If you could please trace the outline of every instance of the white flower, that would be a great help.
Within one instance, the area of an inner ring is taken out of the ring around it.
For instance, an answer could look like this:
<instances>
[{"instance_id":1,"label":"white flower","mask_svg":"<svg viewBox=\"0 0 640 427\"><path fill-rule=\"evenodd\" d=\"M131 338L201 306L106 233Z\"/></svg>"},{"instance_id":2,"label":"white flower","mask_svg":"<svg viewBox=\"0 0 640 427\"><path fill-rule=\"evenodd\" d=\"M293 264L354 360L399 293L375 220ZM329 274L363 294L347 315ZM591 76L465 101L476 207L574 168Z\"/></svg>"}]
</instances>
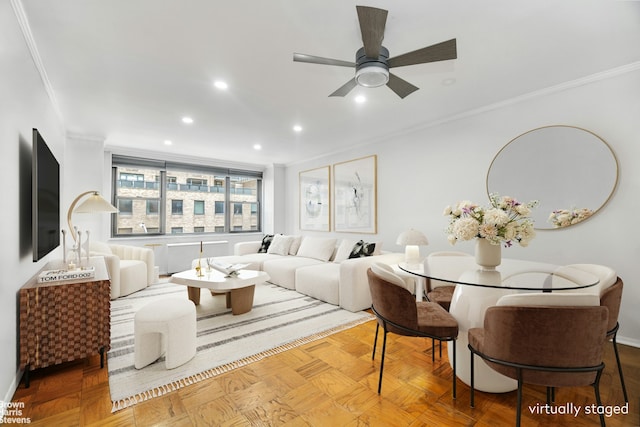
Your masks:
<instances>
[{"instance_id":1,"label":"white flower","mask_svg":"<svg viewBox=\"0 0 640 427\"><path fill-rule=\"evenodd\" d=\"M480 237L486 238L489 239L494 238L498 236L498 228L493 224L489 224L485 223L480 225L479 229L479 233Z\"/></svg>"},{"instance_id":2,"label":"white flower","mask_svg":"<svg viewBox=\"0 0 640 427\"><path fill-rule=\"evenodd\" d=\"M538 205L538 201L532 201L526 204L522 204L512 197L500 197L492 192L490 196L490 204L489 208L484 208L468 200L462 200L453 207L447 206L444 211L444 215L449 217L449 224L446 230L448 241L453 245L459 240L470 240L476 238L484 238L492 244L499 244L503 243L507 246L511 246L514 241L526 247L535 236L533 222L529 217L532 208ZM555 212L549 217L556 219L561 213ZM577 216L572 215L568 218L569 222Z\"/></svg>"},{"instance_id":3,"label":"white flower","mask_svg":"<svg viewBox=\"0 0 640 427\"><path fill-rule=\"evenodd\" d=\"M463 240L469 240L475 237L478 233L478 228L479 224L475 219L468 217L464 217L455 222L453 229L453 233L456 239Z\"/></svg>"},{"instance_id":4,"label":"white flower","mask_svg":"<svg viewBox=\"0 0 640 427\"><path fill-rule=\"evenodd\" d=\"M523 205L521 204L515 207L515 211L520 215L526 217L530 215L531 211L531 210L527 205Z\"/></svg>"},{"instance_id":5,"label":"white flower","mask_svg":"<svg viewBox=\"0 0 640 427\"><path fill-rule=\"evenodd\" d=\"M485 212L483 222L487 224L492 224L496 226L500 226L509 223L509 216L504 210L496 208L491 208L493 209L489 209Z\"/></svg>"},{"instance_id":6,"label":"white flower","mask_svg":"<svg viewBox=\"0 0 640 427\"><path fill-rule=\"evenodd\" d=\"M552 223L556 228L569 226L577 223L583 221L588 218L593 214L593 211L587 208L581 208L579 209L574 209L570 210L566 209L561 209L553 211L549 216L548 221Z\"/></svg>"}]
</instances>

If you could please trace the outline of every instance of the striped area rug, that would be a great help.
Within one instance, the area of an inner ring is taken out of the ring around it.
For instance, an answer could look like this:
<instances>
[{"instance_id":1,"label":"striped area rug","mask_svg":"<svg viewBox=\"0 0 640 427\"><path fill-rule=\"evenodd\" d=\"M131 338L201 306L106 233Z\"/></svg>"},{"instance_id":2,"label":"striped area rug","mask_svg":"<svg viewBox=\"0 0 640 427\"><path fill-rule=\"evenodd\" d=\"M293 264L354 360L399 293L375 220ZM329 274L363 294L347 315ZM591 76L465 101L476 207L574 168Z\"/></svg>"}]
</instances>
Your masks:
<instances>
[{"instance_id":1,"label":"striped area rug","mask_svg":"<svg viewBox=\"0 0 640 427\"><path fill-rule=\"evenodd\" d=\"M213 296L206 290L201 290L201 302L197 309L197 354L190 362L170 370L165 369L164 358L140 370L134 368L134 335L133 318L136 311L151 301L168 298L187 299L186 287L164 281L128 296L111 301L111 349L108 353L109 386L114 412L135 404L242 366L373 319L368 312L353 313L287 289L266 283L256 285L253 308L249 313L233 316L227 307L224 295Z\"/></svg>"}]
</instances>

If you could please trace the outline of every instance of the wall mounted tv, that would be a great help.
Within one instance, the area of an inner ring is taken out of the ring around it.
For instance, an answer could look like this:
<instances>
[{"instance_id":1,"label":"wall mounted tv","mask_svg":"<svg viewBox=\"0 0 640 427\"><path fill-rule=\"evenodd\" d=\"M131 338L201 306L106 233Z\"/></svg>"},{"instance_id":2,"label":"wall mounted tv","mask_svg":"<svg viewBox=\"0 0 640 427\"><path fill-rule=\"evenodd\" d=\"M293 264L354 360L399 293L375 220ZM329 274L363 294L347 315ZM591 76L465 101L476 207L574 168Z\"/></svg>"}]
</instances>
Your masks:
<instances>
[{"instance_id":1,"label":"wall mounted tv","mask_svg":"<svg viewBox=\"0 0 640 427\"><path fill-rule=\"evenodd\" d=\"M32 137L33 141L32 168L32 229L33 261L38 261L60 245L60 165L37 129L33 129Z\"/></svg>"}]
</instances>

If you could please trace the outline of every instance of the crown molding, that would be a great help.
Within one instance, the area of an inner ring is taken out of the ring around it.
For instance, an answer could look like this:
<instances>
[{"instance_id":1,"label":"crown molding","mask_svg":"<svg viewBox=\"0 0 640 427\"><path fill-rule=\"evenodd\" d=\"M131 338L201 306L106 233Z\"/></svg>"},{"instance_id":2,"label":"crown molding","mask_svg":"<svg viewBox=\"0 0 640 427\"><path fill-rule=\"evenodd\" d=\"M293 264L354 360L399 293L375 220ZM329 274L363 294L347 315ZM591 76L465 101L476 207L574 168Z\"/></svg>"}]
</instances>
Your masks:
<instances>
[{"instance_id":1,"label":"crown molding","mask_svg":"<svg viewBox=\"0 0 640 427\"><path fill-rule=\"evenodd\" d=\"M112 145L106 145L104 150L110 157L112 154L135 157L140 157L157 160L166 161L171 161L181 163L189 163L208 166L232 169L239 169L264 172L265 165L229 161L210 158L192 156L160 151L148 150Z\"/></svg>"},{"instance_id":2,"label":"crown molding","mask_svg":"<svg viewBox=\"0 0 640 427\"><path fill-rule=\"evenodd\" d=\"M340 149L310 158L293 162L287 164L288 167L304 164L325 158L325 157L338 155L361 149L374 144L381 143L400 137L448 123L460 120L503 108L537 98L550 95L581 86L604 80L640 70L640 61L632 63L586 76L582 78L573 80L498 102L450 116L434 121L418 124L418 125L388 133L367 141L363 141L359 144L349 146L347 149Z\"/></svg>"},{"instance_id":3,"label":"crown molding","mask_svg":"<svg viewBox=\"0 0 640 427\"><path fill-rule=\"evenodd\" d=\"M412 133L448 123L500 109L534 99L550 95L585 85L615 77L640 70L640 61L639 61L593 74L577 79L511 98L498 102L450 116L444 118L436 121L425 123L384 136L384 140ZM377 143L383 138L378 138Z\"/></svg>"},{"instance_id":4,"label":"crown molding","mask_svg":"<svg viewBox=\"0 0 640 427\"><path fill-rule=\"evenodd\" d=\"M64 132L65 127L64 123L64 119L56 97L55 92L52 87L45 68L43 64L36 44L21 0L10 0L19 25L35 66L39 74L45 90L51 102L53 108L61 126Z\"/></svg>"},{"instance_id":5,"label":"crown molding","mask_svg":"<svg viewBox=\"0 0 640 427\"><path fill-rule=\"evenodd\" d=\"M70 140L82 141L105 144L106 138L100 135L95 135L76 133L67 131L65 135L66 139Z\"/></svg>"}]
</instances>

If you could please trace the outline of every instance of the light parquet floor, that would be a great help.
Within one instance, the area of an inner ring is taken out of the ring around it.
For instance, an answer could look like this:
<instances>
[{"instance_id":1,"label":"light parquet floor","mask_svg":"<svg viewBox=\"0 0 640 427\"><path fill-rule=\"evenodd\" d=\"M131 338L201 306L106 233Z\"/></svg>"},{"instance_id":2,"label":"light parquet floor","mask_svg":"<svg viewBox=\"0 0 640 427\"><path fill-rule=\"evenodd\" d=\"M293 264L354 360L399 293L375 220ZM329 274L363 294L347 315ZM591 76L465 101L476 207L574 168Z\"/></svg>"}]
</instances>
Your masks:
<instances>
[{"instance_id":1,"label":"light parquet floor","mask_svg":"<svg viewBox=\"0 0 640 427\"><path fill-rule=\"evenodd\" d=\"M374 362L370 357L376 323L372 321L233 371L111 414L107 369L100 369L98 357L33 372L29 390L21 383L13 402L25 402L21 413L35 426L274 426L473 426L484 427L511 426L515 424L516 393L494 394L476 392L476 408L469 408L469 387L458 380L458 398L453 400L451 394L451 371L444 346L442 359L431 360L430 340L389 335L382 392L380 396L376 393L380 358L379 349ZM640 349L620 345L627 386L631 401L629 414L607 417L607 426L640 426ZM545 403L546 389L526 386L523 402L523 426L599 426L597 415L561 415L531 414L527 407ZM623 405L623 400L612 347L609 343L606 348L606 367L600 384L604 405ZM569 402L584 407L595 402L592 387L557 389L556 404Z\"/></svg>"}]
</instances>

